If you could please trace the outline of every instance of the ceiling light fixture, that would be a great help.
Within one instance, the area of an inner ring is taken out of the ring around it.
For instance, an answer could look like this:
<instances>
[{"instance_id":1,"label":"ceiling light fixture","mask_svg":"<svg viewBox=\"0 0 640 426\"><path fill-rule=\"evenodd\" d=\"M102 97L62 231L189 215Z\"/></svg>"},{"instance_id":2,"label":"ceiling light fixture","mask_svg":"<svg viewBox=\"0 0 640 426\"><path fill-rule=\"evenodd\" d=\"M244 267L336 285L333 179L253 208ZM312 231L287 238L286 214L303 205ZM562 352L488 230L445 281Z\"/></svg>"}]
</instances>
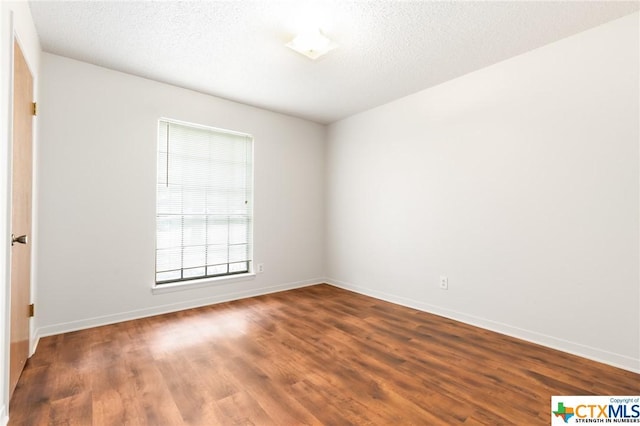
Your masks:
<instances>
[{"instance_id":1,"label":"ceiling light fixture","mask_svg":"<svg viewBox=\"0 0 640 426\"><path fill-rule=\"evenodd\" d=\"M336 48L337 44L332 41L323 34L318 28L314 30L308 31L299 34L290 42L286 44L286 46L299 53L313 60L314 60Z\"/></svg>"}]
</instances>

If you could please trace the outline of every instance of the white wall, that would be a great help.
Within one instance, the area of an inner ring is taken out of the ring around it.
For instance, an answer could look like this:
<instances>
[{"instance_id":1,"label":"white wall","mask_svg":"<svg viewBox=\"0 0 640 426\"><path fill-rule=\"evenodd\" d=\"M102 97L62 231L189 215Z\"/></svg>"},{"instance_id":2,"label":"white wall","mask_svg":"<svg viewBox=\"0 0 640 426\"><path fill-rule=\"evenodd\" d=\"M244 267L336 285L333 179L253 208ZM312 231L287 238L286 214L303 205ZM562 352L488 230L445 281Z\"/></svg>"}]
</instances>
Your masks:
<instances>
[{"instance_id":1,"label":"white wall","mask_svg":"<svg viewBox=\"0 0 640 426\"><path fill-rule=\"evenodd\" d=\"M640 372L639 179L639 14L631 15L344 120L329 126L326 164L327 200L327 273L329 281L340 286L524 338ZM439 275L449 276L449 291L437 288Z\"/></svg>"},{"instance_id":2,"label":"white wall","mask_svg":"<svg viewBox=\"0 0 640 426\"><path fill-rule=\"evenodd\" d=\"M324 127L307 121L228 101L49 54L43 54L39 121L41 133L39 207L38 289L41 302L36 312L40 336L79 328L320 282L323 276L324 170ZM265 272L251 279L165 294L153 294L155 251L155 196L157 120L164 117L253 134L255 141L255 203L254 256L256 263L264 263Z\"/></svg>"},{"instance_id":3,"label":"white wall","mask_svg":"<svg viewBox=\"0 0 640 426\"><path fill-rule=\"evenodd\" d=\"M8 248L7 239L10 234L10 193L11 159L12 105L13 43L14 37L18 40L28 65L34 78L34 95L37 99L40 53L41 49L27 2L9 2L1 1L0 6L0 157L0 234L3 242L0 246L0 317L2 321L0 328L0 424L7 424L8 392L9 318L10 276L10 254ZM34 138L37 142L37 133L34 133ZM33 149L38 150L36 142Z\"/></svg>"}]
</instances>

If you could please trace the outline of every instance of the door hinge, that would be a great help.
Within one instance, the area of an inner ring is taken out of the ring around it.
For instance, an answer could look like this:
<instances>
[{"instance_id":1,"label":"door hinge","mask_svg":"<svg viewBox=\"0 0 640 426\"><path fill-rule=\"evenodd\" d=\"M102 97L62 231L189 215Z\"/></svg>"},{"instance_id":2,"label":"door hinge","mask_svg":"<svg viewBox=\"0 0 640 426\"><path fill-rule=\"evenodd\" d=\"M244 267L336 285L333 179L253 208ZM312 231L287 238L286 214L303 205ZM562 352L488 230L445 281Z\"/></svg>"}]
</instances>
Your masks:
<instances>
[{"instance_id":1,"label":"door hinge","mask_svg":"<svg viewBox=\"0 0 640 426\"><path fill-rule=\"evenodd\" d=\"M29 317L34 317L35 313L35 309L34 304L30 304L29 307Z\"/></svg>"},{"instance_id":2,"label":"door hinge","mask_svg":"<svg viewBox=\"0 0 640 426\"><path fill-rule=\"evenodd\" d=\"M34 102L32 104L32 114L33 116L37 116L37 104L38 103Z\"/></svg>"}]
</instances>

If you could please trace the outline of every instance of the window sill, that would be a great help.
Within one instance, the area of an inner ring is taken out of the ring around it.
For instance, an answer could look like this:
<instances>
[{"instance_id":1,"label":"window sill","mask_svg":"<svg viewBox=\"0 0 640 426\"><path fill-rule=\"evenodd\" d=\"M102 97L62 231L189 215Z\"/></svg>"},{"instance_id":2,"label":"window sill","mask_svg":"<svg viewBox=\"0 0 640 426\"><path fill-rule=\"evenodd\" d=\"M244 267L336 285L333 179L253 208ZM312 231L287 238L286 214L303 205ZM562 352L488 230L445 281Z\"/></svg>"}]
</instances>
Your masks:
<instances>
[{"instance_id":1,"label":"window sill","mask_svg":"<svg viewBox=\"0 0 640 426\"><path fill-rule=\"evenodd\" d=\"M255 273L248 273L219 277L205 278L201 279L172 283L156 285L156 284L151 288L152 294L162 294L174 292L194 289L242 281L255 278Z\"/></svg>"}]
</instances>

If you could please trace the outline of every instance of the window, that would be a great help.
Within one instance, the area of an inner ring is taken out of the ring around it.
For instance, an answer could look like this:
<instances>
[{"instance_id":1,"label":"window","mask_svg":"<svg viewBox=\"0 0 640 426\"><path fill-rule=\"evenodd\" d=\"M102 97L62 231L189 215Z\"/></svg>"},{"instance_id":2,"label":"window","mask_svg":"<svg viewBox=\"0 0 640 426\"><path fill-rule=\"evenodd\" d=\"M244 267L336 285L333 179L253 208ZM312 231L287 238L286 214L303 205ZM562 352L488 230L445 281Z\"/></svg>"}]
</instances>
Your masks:
<instances>
[{"instance_id":1,"label":"window","mask_svg":"<svg viewBox=\"0 0 640 426\"><path fill-rule=\"evenodd\" d=\"M253 139L249 135L160 119L158 136L156 230L156 284L244 273L251 271L252 243L252 173Z\"/></svg>"}]
</instances>

